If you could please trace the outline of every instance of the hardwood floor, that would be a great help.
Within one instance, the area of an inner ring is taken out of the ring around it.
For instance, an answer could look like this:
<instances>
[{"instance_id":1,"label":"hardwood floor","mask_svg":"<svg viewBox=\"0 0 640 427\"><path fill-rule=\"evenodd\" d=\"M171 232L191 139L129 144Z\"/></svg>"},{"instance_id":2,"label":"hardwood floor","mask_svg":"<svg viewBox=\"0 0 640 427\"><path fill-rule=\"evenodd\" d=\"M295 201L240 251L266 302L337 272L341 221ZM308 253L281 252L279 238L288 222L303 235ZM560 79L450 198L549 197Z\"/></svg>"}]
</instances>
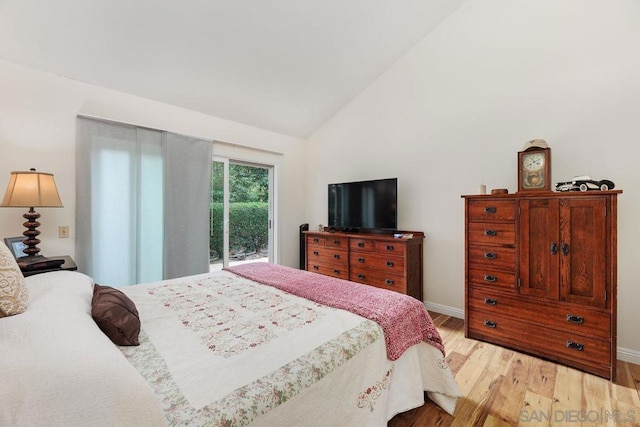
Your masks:
<instances>
[{"instance_id":1,"label":"hardwood floor","mask_svg":"<svg viewBox=\"0 0 640 427\"><path fill-rule=\"evenodd\" d=\"M419 426L614 426L640 426L640 365L618 361L618 380L615 384L605 379L570 368L480 341L464 338L464 320L430 312L443 340L447 351L447 361L454 374L463 397L459 399L454 418L429 401L421 407L395 416L388 424L389 427Z\"/></svg>"}]
</instances>

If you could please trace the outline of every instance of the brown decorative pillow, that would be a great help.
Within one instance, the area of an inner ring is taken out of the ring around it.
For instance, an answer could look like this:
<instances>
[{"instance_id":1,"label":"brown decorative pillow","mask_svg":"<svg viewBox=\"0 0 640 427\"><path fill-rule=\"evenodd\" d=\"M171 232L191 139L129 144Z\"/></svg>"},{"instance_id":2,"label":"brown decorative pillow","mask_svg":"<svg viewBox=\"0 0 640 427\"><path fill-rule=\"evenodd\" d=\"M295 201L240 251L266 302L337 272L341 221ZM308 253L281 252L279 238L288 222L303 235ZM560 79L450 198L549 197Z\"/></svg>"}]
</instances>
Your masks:
<instances>
[{"instance_id":1,"label":"brown decorative pillow","mask_svg":"<svg viewBox=\"0 0 640 427\"><path fill-rule=\"evenodd\" d=\"M17 264L15 259L7 246L0 243L0 318L22 313L26 310L29 297L28 289L23 275Z\"/></svg>"},{"instance_id":2,"label":"brown decorative pillow","mask_svg":"<svg viewBox=\"0 0 640 427\"><path fill-rule=\"evenodd\" d=\"M94 320L99 327L115 344L125 346L135 346L139 345L138 339L141 323L140 325L139 315L134 303L122 292L114 288L107 286L103 286L95 284L92 301L92 316Z\"/></svg>"}]
</instances>

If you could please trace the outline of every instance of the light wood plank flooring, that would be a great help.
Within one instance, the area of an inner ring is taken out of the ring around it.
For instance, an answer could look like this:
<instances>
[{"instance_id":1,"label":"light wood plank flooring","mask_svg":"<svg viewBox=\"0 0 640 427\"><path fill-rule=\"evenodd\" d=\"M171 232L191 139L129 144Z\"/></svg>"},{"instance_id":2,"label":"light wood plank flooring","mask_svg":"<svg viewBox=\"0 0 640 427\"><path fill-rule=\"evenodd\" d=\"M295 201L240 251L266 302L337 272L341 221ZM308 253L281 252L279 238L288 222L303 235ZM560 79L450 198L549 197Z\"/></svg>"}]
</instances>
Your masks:
<instances>
[{"instance_id":1,"label":"light wood plank flooring","mask_svg":"<svg viewBox=\"0 0 640 427\"><path fill-rule=\"evenodd\" d=\"M443 339L447 352L447 361L454 374L463 396L458 402L454 418L429 401L422 407L397 415L388 423L388 427L421 426L618 426L640 426L640 365L618 361L618 380L615 384L605 379L570 368L480 341L465 338L463 320L431 312L432 317Z\"/></svg>"}]
</instances>

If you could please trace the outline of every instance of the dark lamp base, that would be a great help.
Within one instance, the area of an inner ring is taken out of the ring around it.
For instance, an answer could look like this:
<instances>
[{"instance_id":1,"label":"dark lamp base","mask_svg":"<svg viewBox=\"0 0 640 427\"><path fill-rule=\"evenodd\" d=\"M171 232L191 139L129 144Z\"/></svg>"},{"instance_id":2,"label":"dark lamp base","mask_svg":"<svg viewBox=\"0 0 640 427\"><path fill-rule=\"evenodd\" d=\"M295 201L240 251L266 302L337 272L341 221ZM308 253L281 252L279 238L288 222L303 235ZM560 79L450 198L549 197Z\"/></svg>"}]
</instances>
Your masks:
<instances>
[{"instance_id":1,"label":"dark lamp base","mask_svg":"<svg viewBox=\"0 0 640 427\"><path fill-rule=\"evenodd\" d=\"M36 238L40 233L36 228L40 226L40 222L36 220L40 218L40 214L36 212L32 206L29 211L22 216L27 220L23 225L28 229L22 233L26 238L23 242L27 247L22 251L29 256L35 256L41 251L37 246L40 242L40 240Z\"/></svg>"}]
</instances>

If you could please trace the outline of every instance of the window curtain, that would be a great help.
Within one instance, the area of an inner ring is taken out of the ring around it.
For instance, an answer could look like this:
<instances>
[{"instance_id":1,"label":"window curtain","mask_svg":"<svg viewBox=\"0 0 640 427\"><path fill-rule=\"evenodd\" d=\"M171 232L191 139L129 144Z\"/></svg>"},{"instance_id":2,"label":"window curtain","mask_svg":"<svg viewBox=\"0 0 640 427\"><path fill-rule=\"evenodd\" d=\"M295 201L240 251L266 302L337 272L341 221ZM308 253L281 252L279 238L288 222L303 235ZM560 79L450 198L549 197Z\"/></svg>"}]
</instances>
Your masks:
<instances>
[{"instance_id":1,"label":"window curtain","mask_svg":"<svg viewBox=\"0 0 640 427\"><path fill-rule=\"evenodd\" d=\"M167 279L200 273L209 271L210 202L211 194L212 142L166 132L164 176L165 187L164 210L164 225L165 241L172 243L164 246L164 278Z\"/></svg>"},{"instance_id":2,"label":"window curtain","mask_svg":"<svg viewBox=\"0 0 640 427\"><path fill-rule=\"evenodd\" d=\"M76 259L81 270L94 278L97 283L121 286L201 273L208 271L209 242L199 235L209 236L208 211L210 179L205 176L211 168L211 143L166 132L118 123L77 117L77 170Z\"/></svg>"}]
</instances>

